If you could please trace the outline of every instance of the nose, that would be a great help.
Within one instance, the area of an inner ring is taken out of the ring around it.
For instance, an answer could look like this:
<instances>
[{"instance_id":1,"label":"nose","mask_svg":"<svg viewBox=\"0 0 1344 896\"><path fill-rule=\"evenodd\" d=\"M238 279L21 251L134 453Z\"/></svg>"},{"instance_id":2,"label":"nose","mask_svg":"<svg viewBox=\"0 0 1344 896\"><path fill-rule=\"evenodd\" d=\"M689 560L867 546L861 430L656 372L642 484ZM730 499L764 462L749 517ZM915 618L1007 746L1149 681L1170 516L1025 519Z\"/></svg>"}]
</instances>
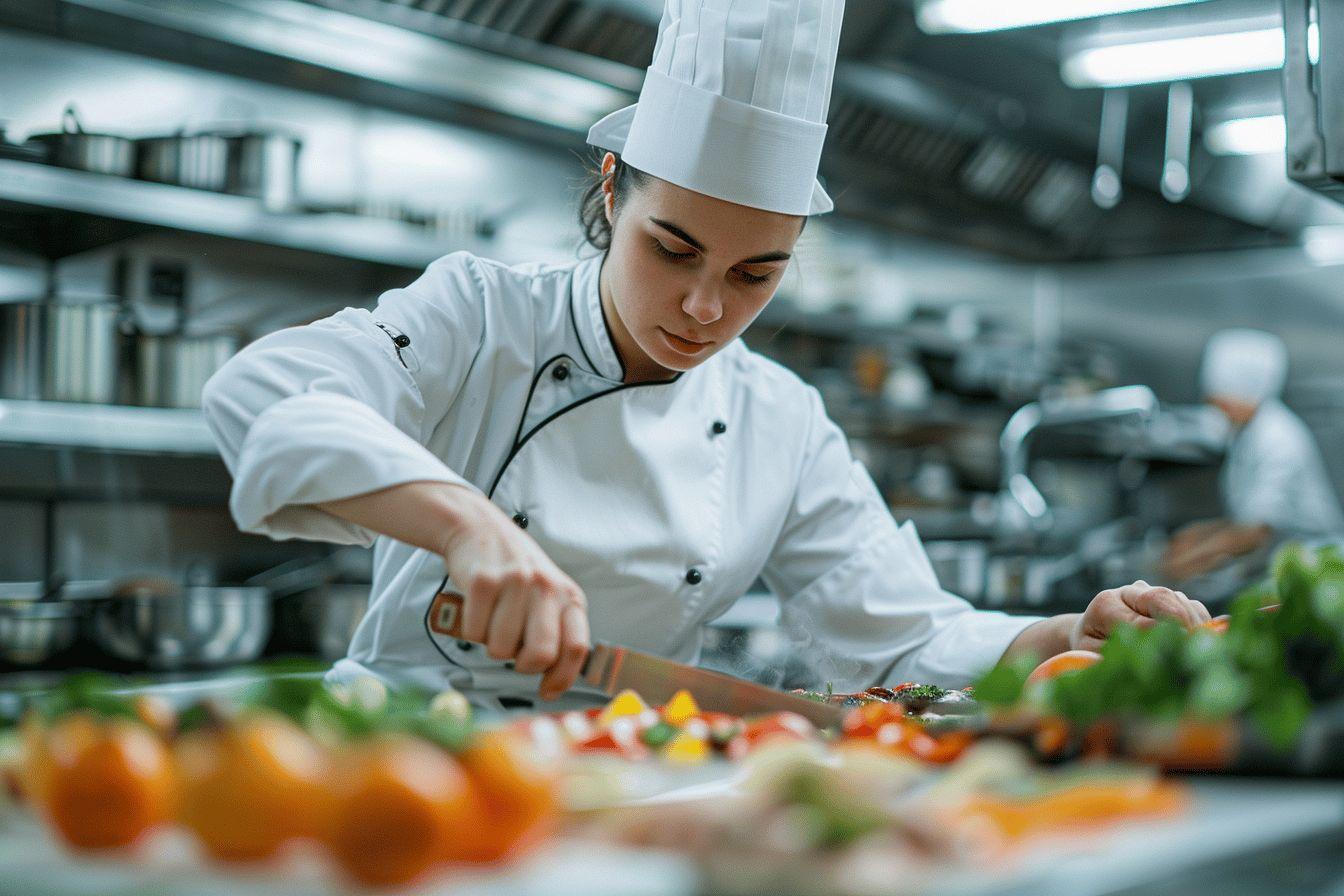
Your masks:
<instances>
[{"instance_id":1,"label":"nose","mask_svg":"<svg viewBox=\"0 0 1344 896\"><path fill-rule=\"evenodd\" d=\"M723 307L717 288L697 283L687 294L683 301L682 306L684 312L702 326L707 326L717 321L722 317Z\"/></svg>"}]
</instances>

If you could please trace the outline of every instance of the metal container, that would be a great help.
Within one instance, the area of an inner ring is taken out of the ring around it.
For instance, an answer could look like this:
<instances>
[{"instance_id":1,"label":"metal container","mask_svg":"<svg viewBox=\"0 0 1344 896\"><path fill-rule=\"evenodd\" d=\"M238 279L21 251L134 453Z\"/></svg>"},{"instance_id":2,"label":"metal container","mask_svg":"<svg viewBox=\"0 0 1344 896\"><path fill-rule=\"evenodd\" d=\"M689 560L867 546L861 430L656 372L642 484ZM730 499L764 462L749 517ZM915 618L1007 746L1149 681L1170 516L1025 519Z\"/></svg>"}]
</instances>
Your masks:
<instances>
[{"instance_id":1,"label":"metal container","mask_svg":"<svg viewBox=\"0 0 1344 896\"><path fill-rule=\"evenodd\" d=\"M225 191L234 194L253 197L260 200L265 208L274 211L288 211L298 207L298 161L303 142L295 136L279 132L246 132L214 131L209 133L224 139L228 147L227 172Z\"/></svg>"},{"instance_id":2,"label":"metal container","mask_svg":"<svg viewBox=\"0 0 1344 896\"><path fill-rule=\"evenodd\" d=\"M45 309L45 350L43 360L43 397L49 400L112 404L116 398L120 340L119 323L122 316L121 305L112 301L86 304L48 304Z\"/></svg>"},{"instance_id":3,"label":"metal container","mask_svg":"<svg viewBox=\"0 0 1344 896\"><path fill-rule=\"evenodd\" d=\"M57 601L0 602L0 661L17 666L32 666L41 664L71 647L78 635L83 612L82 605Z\"/></svg>"},{"instance_id":4,"label":"metal container","mask_svg":"<svg viewBox=\"0 0 1344 896\"><path fill-rule=\"evenodd\" d=\"M984 596L986 580L987 543L975 540L946 540L925 542L925 549L940 584L943 588L974 603L980 602Z\"/></svg>"},{"instance_id":5,"label":"metal container","mask_svg":"<svg viewBox=\"0 0 1344 896\"><path fill-rule=\"evenodd\" d=\"M271 595L261 587L230 587L186 586L171 594L137 593L97 601L91 610L90 633L95 643L113 658L159 670L221 667L255 660L262 652L272 628Z\"/></svg>"},{"instance_id":6,"label":"metal container","mask_svg":"<svg viewBox=\"0 0 1344 896\"><path fill-rule=\"evenodd\" d=\"M135 342L136 402L143 406L188 408L201 406L201 395L206 382L238 349L238 339L231 335L221 335L196 337L139 335Z\"/></svg>"},{"instance_id":7,"label":"metal container","mask_svg":"<svg viewBox=\"0 0 1344 896\"><path fill-rule=\"evenodd\" d=\"M329 584L276 599L276 641L279 648L315 654L326 660L336 660L345 657L355 630L364 616L370 599L370 584Z\"/></svg>"},{"instance_id":8,"label":"metal container","mask_svg":"<svg viewBox=\"0 0 1344 896\"><path fill-rule=\"evenodd\" d=\"M135 142L129 138L117 135L85 132L74 107L68 105L62 115L62 131L30 136L26 144L44 149L50 163L70 168L125 177L133 176L135 165Z\"/></svg>"},{"instance_id":9,"label":"metal container","mask_svg":"<svg viewBox=\"0 0 1344 896\"><path fill-rule=\"evenodd\" d=\"M0 398L31 400L42 398L42 359L44 304L33 302L0 303Z\"/></svg>"},{"instance_id":10,"label":"metal container","mask_svg":"<svg viewBox=\"0 0 1344 896\"><path fill-rule=\"evenodd\" d=\"M229 144L225 138L216 134L180 134L136 140L138 175L141 179L199 189L223 191L227 186Z\"/></svg>"}]
</instances>

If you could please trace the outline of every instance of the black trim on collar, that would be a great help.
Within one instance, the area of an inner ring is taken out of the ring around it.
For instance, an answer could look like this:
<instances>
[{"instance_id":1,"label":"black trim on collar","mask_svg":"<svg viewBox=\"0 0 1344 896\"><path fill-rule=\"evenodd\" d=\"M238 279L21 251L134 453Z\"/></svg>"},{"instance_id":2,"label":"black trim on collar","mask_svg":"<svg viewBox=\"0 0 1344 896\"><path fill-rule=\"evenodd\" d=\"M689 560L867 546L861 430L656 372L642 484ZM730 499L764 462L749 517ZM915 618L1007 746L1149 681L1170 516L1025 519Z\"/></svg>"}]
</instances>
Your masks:
<instances>
[{"instance_id":1,"label":"black trim on collar","mask_svg":"<svg viewBox=\"0 0 1344 896\"><path fill-rule=\"evenodd\" d=\"M627 384L622 384L606 390L597 392L580 399L548 416L520 438L516 438L514 446L505 460L486 495L492 498L504 474L513 460L525 445L530 440L545 427L560 417L577 408L596 399L618 392L636 388L671 385L680 378L680 374L672 380Z\"/></svg>"},{"instance_id":2,"label":"black trim on collar","mask_svg":"<svg viewBox=\"0 0 1344 896\"><path fill-rule=\"evenodd\" d=\"M572 278L571 293L571 299L569 307L569 318L582 354L590 369L595 375L604 377L600 367L594 363L586 350L583 337L578 325L575 306L578 300L573 283L577 278Z\"/></svg>"}]
</instances>

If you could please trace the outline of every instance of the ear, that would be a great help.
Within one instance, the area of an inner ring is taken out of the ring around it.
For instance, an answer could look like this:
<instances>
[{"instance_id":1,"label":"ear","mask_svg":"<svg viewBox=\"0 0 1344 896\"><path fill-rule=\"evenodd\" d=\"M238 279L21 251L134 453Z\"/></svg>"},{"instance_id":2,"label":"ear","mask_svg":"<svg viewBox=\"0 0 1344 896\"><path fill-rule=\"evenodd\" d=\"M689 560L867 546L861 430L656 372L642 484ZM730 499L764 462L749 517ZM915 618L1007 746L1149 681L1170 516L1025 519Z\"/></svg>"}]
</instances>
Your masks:
<instances>
[{"instance_id":1,"label":"ear","mask_svg":"<svg viewBox=\"0 0 1344 896\"><path fill-rule=\"evenodd\" d=\"M608 224L614 224L614 208L615 196L614 171L617 157L611 152L606 152L603 158L601 166L604 213Z\"/></svg>"}]
</instances>

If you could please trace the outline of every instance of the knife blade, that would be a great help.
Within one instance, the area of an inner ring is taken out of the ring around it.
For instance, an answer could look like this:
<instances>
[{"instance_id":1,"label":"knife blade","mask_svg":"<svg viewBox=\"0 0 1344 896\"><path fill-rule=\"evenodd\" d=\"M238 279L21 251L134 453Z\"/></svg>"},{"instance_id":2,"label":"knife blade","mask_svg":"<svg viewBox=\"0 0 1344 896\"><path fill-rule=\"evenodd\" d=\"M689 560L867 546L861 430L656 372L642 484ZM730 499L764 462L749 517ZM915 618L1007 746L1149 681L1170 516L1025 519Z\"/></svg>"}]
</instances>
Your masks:
<instances>
[{"instance_id":1,"label":"knife blade","mask_svg":"<svg viewBox=\"0 0 1344 896\"><path fill-rule=\"evenodd\" d=\"M780 711L791 711L806 718L819 728L837 728L846 713L843 707L782 692L732 676L616 645L594 642L581 671L581 677L588 684L611 696L630 688L652 705L664 704L679 690L688 690L702 709L740 716L748 716ZM430 615L430 626L434 631L462 640L461 623L462 595L441 591L435 596Z\"/></svg>"}]
</instances>

